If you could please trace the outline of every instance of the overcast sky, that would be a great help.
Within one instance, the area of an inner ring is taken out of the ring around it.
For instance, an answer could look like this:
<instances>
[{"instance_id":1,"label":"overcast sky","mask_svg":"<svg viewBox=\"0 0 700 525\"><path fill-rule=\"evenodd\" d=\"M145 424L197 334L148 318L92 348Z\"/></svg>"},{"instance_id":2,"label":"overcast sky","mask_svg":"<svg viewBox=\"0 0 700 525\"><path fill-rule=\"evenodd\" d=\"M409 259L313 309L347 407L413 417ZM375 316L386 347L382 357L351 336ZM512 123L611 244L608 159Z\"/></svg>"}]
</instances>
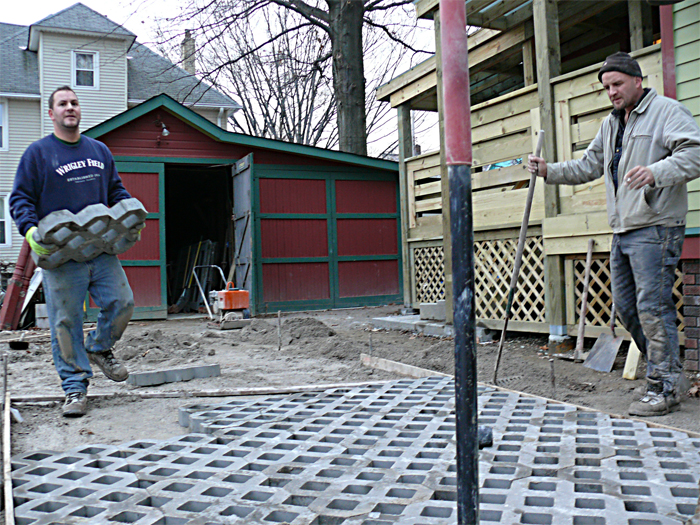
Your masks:
<instances>
[{"instance_id":1,"label":"overcast sky","mask_svg":"<svg viewBox=\"0 0 700 525\"><path fill-rule=\"evenodd\" d=\"M186 2L180 2L176 0L81 0L79 1L97 12L106 16L114 22L122 25L137 36L139 43L148 44L155 40L153 19L157 17L161 18L170 15L176 15L180 4ZM3 4L0 14L0 22L24 25L30 25L50 15L61 11L75 4L80 0L1 0ZM437 139L437 129L434 125L427 125L418 142L423 144L424 150L431 150L436 148L435 143ZM371 144L370 149L383 149L382 144L386 141L395 139L395 132L391 132L386 140L379 140L379 144Z\"/></svg>"}]
</instances>

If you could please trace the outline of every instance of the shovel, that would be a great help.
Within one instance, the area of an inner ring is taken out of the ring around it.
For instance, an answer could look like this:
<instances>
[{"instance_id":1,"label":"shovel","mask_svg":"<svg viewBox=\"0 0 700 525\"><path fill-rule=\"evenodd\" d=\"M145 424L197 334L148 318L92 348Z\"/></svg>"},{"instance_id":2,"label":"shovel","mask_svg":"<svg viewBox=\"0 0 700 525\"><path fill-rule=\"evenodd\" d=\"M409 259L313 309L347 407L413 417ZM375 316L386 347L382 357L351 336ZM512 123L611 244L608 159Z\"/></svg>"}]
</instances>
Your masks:
<instances>
[{"instance_id":1,"label":"shovel","mask_svg":"<svg viewBox=\"0 0 700 525\"><path fill-rule=\"evenodd\" d=\"M608 373L611 371L618 352L623 340L622 336L616 336L615 329L615 305L613 304L611 315L611 322L610 326L612 334L605 333L600 335L583 364L587 367L594 370Z\"/></svg>"}]
</instances>

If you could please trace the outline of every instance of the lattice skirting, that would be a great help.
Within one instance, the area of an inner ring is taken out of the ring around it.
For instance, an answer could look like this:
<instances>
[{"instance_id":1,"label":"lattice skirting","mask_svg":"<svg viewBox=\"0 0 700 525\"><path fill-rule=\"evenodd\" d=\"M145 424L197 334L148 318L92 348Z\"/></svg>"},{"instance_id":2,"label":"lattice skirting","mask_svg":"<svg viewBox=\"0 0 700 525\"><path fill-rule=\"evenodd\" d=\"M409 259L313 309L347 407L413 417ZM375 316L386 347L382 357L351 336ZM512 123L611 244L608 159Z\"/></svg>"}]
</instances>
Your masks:
<instances>
[{"instance_id":1,"label":"lattice skirting","mask_svg":"<svg viewBox=\"0 0 700 525\"><path fill-rule=\"evenodd\" d=\"M588 303L586 317L586 326L609 326L612 306L612 297L611 276L609 258L600 257L592 260L588 297ZM585 256L572 258L566 263L573 265L573 280L574 286L567 286L567 294L575 293L575 310L573 314L569 313L569 319L574 325L579 323L585 276ZM674 289L674 296L676 303L678 317L677 322L680 331L684 330L684 322L682 313L683 305L683 295L682 290L683 278L680 266L676 270L676 279ZM569 297L568 304L573 303Z\"/></svg>"},{"instance_id":2,"label":"lattice skirting","mask_svg":"<svg viewBox=\"0 0 700 525\"><path fill-rule=\"evenodd\" d=\"M475 268L476 314L479 319L503 320L504 316L517 245L517 238L496 240L480 241L475 243ZM527 238L520 272L518 288L512 308L511 320L518 321L545 323L543 241L541 236ZM416 303L434 302L445 299L443 249L441 245L413 248L413 277L415 285L414 291Z\"/></svg>"},{"instance_id":3,"label":"lattice skirting","mask_svg":"<svg viewBox=\"0 0 700 525\"><path fill-rule=\"evenodd\" d=\"M476 316L481 319L500 320L504 319L518 239L502 239L475 242L475 266ZM541 236L533 236L526 239L516 292L511 311L511 320L516 321L545 323L545 296L543 240Z\"/></svg>"},{"instance_id":4,"label":"lattice skirting","mask_svg":"<svg viewBox=\"0 0 700 525\"><path fill-rule=\"evenodd\" d=\"M442 245L425 246L414 248L413 253L413 275L414 289L413 291L416 303L431 303L446 299L445 298L444 265L444 254Z\"/></svg>"}]
</instances>

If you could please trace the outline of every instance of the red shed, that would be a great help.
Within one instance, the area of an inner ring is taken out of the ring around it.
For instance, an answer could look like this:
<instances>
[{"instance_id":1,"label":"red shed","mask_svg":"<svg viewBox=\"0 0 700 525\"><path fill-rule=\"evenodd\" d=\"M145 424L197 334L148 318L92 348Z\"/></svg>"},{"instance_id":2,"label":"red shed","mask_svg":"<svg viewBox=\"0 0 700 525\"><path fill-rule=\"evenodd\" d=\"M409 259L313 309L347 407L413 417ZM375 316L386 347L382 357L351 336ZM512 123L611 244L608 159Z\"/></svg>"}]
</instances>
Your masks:
<instances>
[{"instance_id":1,"label":"red shed","mask_svg":"<svg viewBox=\"0 0 700 525\"><path fill-rule=\"evenodd\" d=\"M102 141L111 149L125 185L132 195L140 199L149 213L141 241L120 257L135 294L137 319L166 317L168 306L177 302L182 290L190 284L191 271L183 273L181 260L187 255L190 261L206 242L219 247L215 257L207 262L220 266L226 275L234 276L236 286L250 290L252 312L331 308L400 302L402 295L398 164L394 162L227 132L166 95L159 95L85 132ZM220 279L211 280L216 290Z\"/></svg>"}]
</instances>

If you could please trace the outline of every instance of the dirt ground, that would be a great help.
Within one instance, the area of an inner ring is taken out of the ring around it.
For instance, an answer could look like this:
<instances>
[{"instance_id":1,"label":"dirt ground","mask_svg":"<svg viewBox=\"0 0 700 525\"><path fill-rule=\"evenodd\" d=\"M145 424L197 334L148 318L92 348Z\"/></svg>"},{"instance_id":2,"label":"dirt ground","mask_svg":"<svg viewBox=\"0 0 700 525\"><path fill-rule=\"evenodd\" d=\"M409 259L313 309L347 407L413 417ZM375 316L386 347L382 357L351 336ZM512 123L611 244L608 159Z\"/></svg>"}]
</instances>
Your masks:
<instances>
[{"instance_id":1,"label":"dirt ground","mask_svg":"<svg viewBox=\"0 0 700 525\"><path fill-rule=\"evenodd\" d=\"M370 319L399 313L398 306L286 314L282 316L282 349L278 350L277 317L255 319L246 329L223 331L213 329L206 318L132 322L114 351L132 373L219 363L222 376L148 387L140 387L109 381L97 370L90 386L89 395L114 395L90 399L88 415L78 419L62 419L59 401L36 401L37 396L62 396L58 378L52 364L48 332L33 332L28 350L13 350L2 344L9 354L8 383L13 399L36 398L32 403L15 403L24 421L12 425L12 454L41 450L63 451L89 443L115 444L141 439L163 439L188 433L177 423L179 407L202 402L221 403L229 397L196 398L191 394L254 387L287 388L291 386L378 381L400 378L395 374L369 368L360 364L360 354L364 353L444 373L453 373L453 341L395 331L373 330ZM628 381L621 378L626 350L621 351L611 374L599 373L569 361L555 359L555 387L552 391L549 357L544 353L546 337L509 334L498 374L506 388L623 415L633 399L633 389L642 384L642 380ZM700 433L700 397L685 398L679 411L647 421ZM478 381L490 382L498 343L478 343ZM180 393L181 397L142 399L141 394Z\"/></svg>"}]
</instances>

